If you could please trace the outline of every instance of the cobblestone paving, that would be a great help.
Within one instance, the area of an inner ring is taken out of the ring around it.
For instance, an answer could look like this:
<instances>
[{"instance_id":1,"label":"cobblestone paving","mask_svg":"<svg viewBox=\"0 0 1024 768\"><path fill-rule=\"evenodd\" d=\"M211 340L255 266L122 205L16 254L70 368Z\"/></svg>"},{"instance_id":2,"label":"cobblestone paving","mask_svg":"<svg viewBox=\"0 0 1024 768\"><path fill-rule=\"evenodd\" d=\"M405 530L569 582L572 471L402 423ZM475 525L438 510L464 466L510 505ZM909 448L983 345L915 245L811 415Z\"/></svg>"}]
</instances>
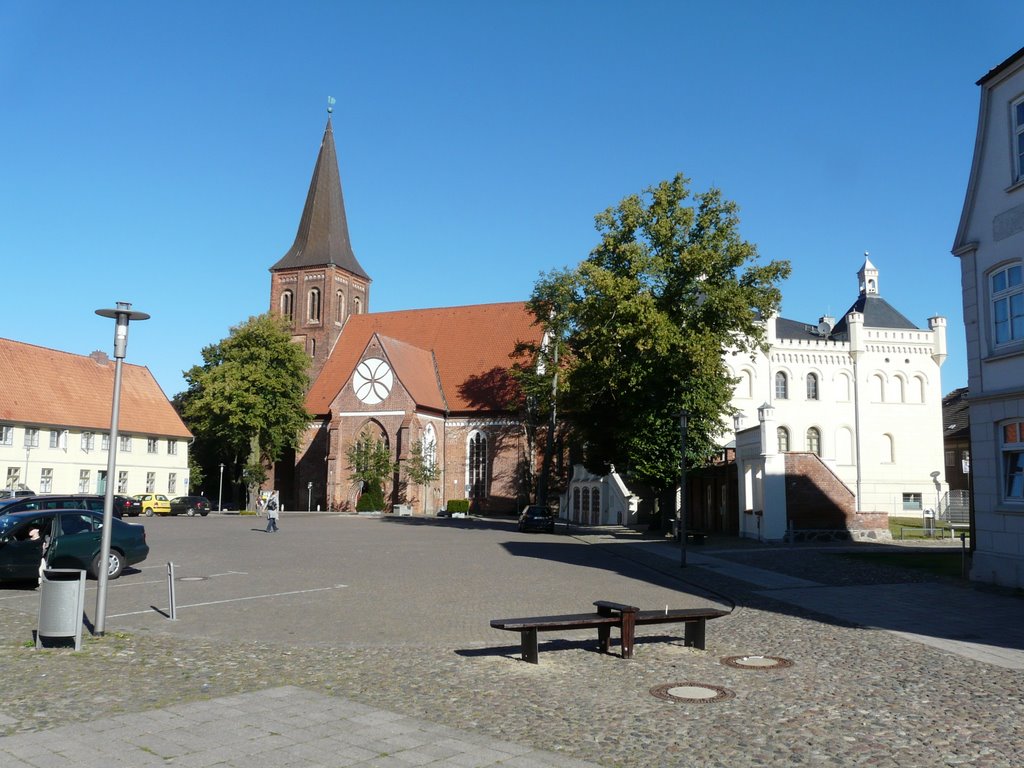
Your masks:
<instances>
[{"instance_id":1,"label":"cobblestone paving","mask_svg":"<svg viewBox=\"0 0 1024 768\"><path fill-rule=\"evenodd\" d=\"M593 639L582 632L551 641L542 636L540 665L519 662L516 634L502 647L477 642L456 649L429 644L318 646L196 640L149 630L85 639L83 652L31 648L35 615L0 609L0 735L99 719L112 713L148 711L172 704L291 684L443 724L610 766L724 766L811 765L912 767L951 766L1024 766L1024 675L909 642L888 632L865 630L760 597L736 582L693 568L686 579L734 599L739 606L730 616L708 623L708 651L686 649L672 627L641 627L633 661L595 653ZM650 688L670 682L694 682L726 687L736 697L717 703L673 703L650 695ZM824 552L786 552L795 574L822 581L822 562L834 571L848 566ZM722 656L776 655L794 661L794 667L772 671L735 669L719 663ZM894 577L919 578L918 574L867 571L857 564L857 583L889 583ZM748 552L743 562L757 566L761 555ZM659 558L649 558L651 568L671 567Z\"/></svg>"}]
</instances>

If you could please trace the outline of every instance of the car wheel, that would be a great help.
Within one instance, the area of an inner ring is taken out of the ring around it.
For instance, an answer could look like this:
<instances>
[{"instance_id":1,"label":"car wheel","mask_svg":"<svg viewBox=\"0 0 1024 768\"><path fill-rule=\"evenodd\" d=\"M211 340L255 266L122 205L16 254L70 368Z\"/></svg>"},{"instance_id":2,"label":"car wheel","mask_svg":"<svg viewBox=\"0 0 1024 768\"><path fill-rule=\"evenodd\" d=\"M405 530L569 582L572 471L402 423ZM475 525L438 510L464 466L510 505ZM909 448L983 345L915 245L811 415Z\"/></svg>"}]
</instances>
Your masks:
<instances>
[{"instance_id":1,"label":"car wheel","mask_svg":"<svg viewBox=\"0 0 1024 768\"><path fill-rule=\"evenodd\" d=\"M109 554L107 573L108 579L117 579L122 573L125 566L124 559L120 552L112 549ZM101 563L101 556L97 555L93 562L92 569L92 575L97 578L100 571Z\"/></svg>"},{"instance_id":2,"label":"car wheel","mask_svg":"<svg viewBox=\"0 0 1024 768\"><path fill-rule=\"evenodd\" d=\"M208 515L210 513L207 511L203 511L199 514L204 517Z\"/></svg>"},{"instance_id":3,"label":"car wheel","mask_svg":"<svg viewBox=\"0 0 1024 768\"><path fill-rule=\"evenodd\" d=\"M193 517L195 514L194 510L190 509L187 512L187 516Z\"/></svg>"},{"instance_id":4,"label":"car wheel","mask_svg":"<svg viewBox=\"0 0 1024 768\"><path fill-rule=\"evenodd\" d=\"M151 518L154 514L154 512L152 508L147 508L145 511L145 515Z\"/></svg>"}]
</instances>

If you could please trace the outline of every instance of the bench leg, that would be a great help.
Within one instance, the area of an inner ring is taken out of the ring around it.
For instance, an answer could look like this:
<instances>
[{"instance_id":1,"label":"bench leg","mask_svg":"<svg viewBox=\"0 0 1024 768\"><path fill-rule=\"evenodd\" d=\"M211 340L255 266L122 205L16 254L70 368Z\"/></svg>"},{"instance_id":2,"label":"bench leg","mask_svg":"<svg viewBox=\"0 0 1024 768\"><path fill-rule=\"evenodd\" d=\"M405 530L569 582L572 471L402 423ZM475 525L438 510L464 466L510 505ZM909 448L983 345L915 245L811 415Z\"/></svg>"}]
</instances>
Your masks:
<instances>
[{"instance_id":1,"label":"bench leg","mask_svg":"<svg viewBox=\"0 0 1024 768\"><path fill-rule=\"evenodd\" d=\"M538 633L536 629L530 629L521 631L521 639L522 659L530 663L539 664L538 638Z\"/></svg>"},{"instance_id":2,"label":"bench leg","mask_svg":"<svg viewBox=\"0 0 1024 768\"><path fill-rule=\"evenodd\" d=\"M601 653L610 653L610 645L611 627L607 625L598 627L599 643Z\"/></svg>"},{"instance_id":3,"label":"bench leg","mask_svg":"<svg viewBox=\"0 0 1024 768\"><path fill-rule=\"evenodd\" d=\"M629 611L624 611L621 615L621 643L622 659L633 659L633 650L635 634L635 620L636 616L635 612Z\"/></svg>"},{"instance_id":4,"label":"bench leg","mask_svg":"<svg viewBox=\"0 0 1024 768\"><path fill-rule=\"evenodd\" d=\"M706 646L706 620L700 619L695 621L685 622L684 645L688 647L695 647L699 649L704 650Z\"/></svg>"}]
</instances>

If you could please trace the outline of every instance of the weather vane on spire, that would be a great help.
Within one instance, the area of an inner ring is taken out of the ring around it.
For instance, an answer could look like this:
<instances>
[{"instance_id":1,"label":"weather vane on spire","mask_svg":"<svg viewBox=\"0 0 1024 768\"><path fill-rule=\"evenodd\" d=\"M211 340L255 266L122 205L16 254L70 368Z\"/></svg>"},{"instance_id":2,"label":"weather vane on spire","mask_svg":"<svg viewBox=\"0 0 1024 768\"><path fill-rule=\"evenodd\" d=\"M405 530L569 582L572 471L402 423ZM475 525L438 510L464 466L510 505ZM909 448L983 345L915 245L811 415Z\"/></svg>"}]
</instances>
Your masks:
<instances>
[{"instance_id":1,"label":"weather vane on spire","mask_svg":"<svg viewBox=\"0 0 1024 768\"><path fill-rule=\"evenodd\" d=\"M327 96L327 111L329 115L333 112L333 106L335 103L335 98L331 96Z\"/></svg>"}]
</instances>

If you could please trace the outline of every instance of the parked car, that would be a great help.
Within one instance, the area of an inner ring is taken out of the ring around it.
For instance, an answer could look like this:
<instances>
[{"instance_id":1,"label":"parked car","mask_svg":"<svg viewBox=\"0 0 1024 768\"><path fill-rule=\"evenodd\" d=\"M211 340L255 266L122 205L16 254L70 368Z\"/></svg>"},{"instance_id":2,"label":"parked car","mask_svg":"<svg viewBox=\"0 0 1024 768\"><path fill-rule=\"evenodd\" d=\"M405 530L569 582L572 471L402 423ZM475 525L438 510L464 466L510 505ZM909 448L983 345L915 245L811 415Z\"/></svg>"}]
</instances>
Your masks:
<instances>
[{"instance_id":1,"label":"parked car","mask_svg":"<svg viewBox=\"0 0 1024 768\"><path fill-rule=\"evenodd\" d=\"M205 496L182 496L173 498L170 501L172 515L183 514L190 516L198 515L207 516L211 509L211 503Z\"/></svg>"},{"instance_id":2,"label":"parked car","mask_svg":"<svg viewBox=\"0 0 1024 768\"><path fill-rule=\"evenodd\" d=\"M17 512L48 509L88 509L102 513L105 500L103 495L79 494L70 495L51 494L5 499L0 504L0 516ZM118 503L117 499L122 497L114 496L115 503L112 510L115 517L121 517L124 512L123 506Z\"/></svg>"},{"instance_id":3,"label":"parked car","mask_svg":"<svg viewBox=\"0 0 1024 768\"><path fill-rule=\"evenodd\" d=\"M518 521L518 530L522 532L529 531L536 531L553 532L555 525L555 518L551 511L543 507L534 505L525 507Z\"/></svg>"},{"instance_id":4,"label":"parked car","mask_svg":"<svg viewBox=\"0 0 1024 768\"><path fill-rule=\"evenodd\" d=\"M32 490L23 484L19 484L16 488L9 487L3 490L2 495L7 498L12 498L36 495L36 492Z\"/></svg>"},{"instance_id":5,"label":"parked car","mask_svg":"<svg viewBox=\"0 0 1024 768\"><path fill-rule=\"evenodd\" d=\"M103 514L86 509L39 509L0 515L0 581L35 580L38 576L44 537L50 536L48 566L54 568L69 568L85 570L95 578L101 565L100 556ZM119 519L112 519L110 556L107 563L107 574L110 579L118 578L125 567L144 561L149 553L144 526L126 523ZM33 540L29 534L34 529L40 532L40 538Z\"/></svg>"},{"instance_id":6,"label":"parked car","mask_svg":"<svg viewBox=\"0 0 1024 768\"><path fill-rule=\"evenodd\" d=\"M163 494L144 493L135 495L133 498L141 503L141 512L147 516L160 515L169 515L173 514L169 499Z\"/></svg>"}]
</instances>

